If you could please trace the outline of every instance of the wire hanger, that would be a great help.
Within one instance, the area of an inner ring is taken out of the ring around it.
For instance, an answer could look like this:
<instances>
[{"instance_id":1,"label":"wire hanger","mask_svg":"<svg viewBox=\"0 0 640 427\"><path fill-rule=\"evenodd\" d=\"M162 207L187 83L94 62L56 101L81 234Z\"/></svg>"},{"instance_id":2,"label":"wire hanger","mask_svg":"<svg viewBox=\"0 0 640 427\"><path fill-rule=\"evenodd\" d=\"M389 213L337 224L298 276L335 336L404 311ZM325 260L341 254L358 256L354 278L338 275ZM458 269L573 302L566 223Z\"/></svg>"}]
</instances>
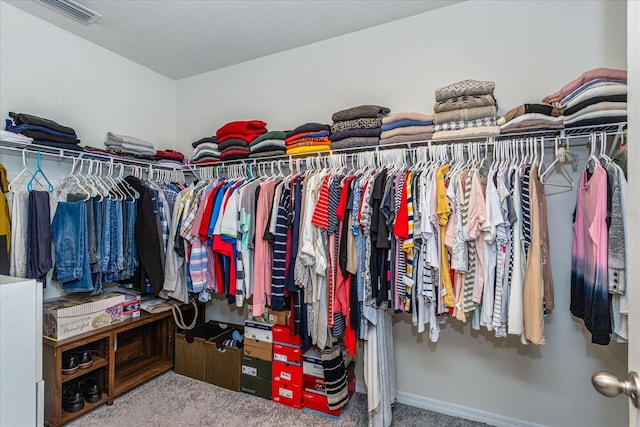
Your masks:
<instances>
[{"instance_id":1,"label":"wire hanger","mask_svg":"<svg viewBox=\"0 0 640 427\"><path fill-rule=\"evenodd\" d=\"M41 154L39 150L37 153L36 169L27 184L27 189L30 193L32 190L32 186L38 175L41 175L44 180L46 181L47 185L47 192L51 193L54 189L54 187L44 173L41 168Z\"/></svg>"}]
</instances>

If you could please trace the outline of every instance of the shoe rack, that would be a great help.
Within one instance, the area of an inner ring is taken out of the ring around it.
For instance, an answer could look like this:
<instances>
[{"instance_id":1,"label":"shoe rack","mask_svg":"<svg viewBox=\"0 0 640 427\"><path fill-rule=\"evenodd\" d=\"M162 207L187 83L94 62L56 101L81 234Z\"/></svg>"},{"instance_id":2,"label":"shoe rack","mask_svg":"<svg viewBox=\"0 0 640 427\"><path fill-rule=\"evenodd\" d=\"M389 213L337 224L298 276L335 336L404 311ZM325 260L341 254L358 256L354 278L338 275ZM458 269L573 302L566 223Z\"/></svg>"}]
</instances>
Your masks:
<instances>
[{"instance_id":1,"label":"shoe rack","mask_svg":"<svg viewBox=\"0 0 640 427\"><path fill-rule=\"evenodd\" d=\"M176 327L171 311L153 314L144 313L138 318L125 320L117 324L60 341L43 338L43 374L45 383L44 410L45 425L57 427L63 425L104 404L110 405L114 403L114 398L167 371L174 368L174 338ZM87 377L95 379L101 390L103 396L95 403L85 402L82 408L76 412L66 412L63 408L63 392L65 388ZM93 362L89 367L79 368L72 373L63 374L63 361L68 355L83 350L91 350ZM182 309L186 318L193 316L193 306L183 304ZM201 306L199 310L201 320L205 317Z\"/></svg>"}]
</instances>

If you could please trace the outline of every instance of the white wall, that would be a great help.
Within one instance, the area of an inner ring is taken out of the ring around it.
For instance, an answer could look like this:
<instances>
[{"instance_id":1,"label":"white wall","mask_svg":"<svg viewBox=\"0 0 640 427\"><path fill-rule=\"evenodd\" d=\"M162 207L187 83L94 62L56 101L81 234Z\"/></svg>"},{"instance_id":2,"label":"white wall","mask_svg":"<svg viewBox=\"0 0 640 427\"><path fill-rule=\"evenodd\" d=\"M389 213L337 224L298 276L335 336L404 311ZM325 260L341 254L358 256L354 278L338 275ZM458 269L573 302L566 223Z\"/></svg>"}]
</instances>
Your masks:
<instances>
[{"instance_id":1,"label":"white wall","mask_svg":"<svg viewBox=\"0 0 640 427\"><path fill-rule=\"evenodd\" d=\"M265 119L270 129L289 129L308 121L330 122L332 111L364 103L376 103L390 107L394 111L432 111L435 88L466 78L496 81L495 94L503 111L525 102L536 102L588 69L599 67L626 68L626 2L589 1L527 2L466 2L381 26L178 81L178 148L189 152L189 142L212 133L228 120ZM596 347L569 314L569 291L572 205L576 202L573 192L549 197L552 262L556 289L556 311L546 319L546 347L520 346L514 338L503 342L453 322L445 328L437 344L429 343L426 336L417 336L407 315L396 316L395 333L398 390L403 400L426 406L438 401L459 405L527 422L559 426L627 426L627 400L602 398L590 386L590 375L601 368L625 375L627 361L625 346ZM208 312L208 317L242 320L219 300Z\"/></svg>"},{"instance_id":2,"label":"white wall","mask_svg":"<svg viewBox=\"0 0 640 427\"><path fill-rule=\"evenodd\" d=\"M172 80L5 3L0 1L0 114L2 130L9 111L28 113L52 119L60 123L74 128L81 140L81 144L104 148L103 143L107 131L136 136L152 142L159 148L175 148L176 118L176 82ZM55 185L71 170L71 163L43 156L42 168ZM22 169L22 159L17 153L1 150L0 162L7 167L10 179ZM56 283L45 288L44 298L55 296L62 291ZM35 167L34 154L29 154L27 160L31 168Z\"/></svg>"}]
</instances>

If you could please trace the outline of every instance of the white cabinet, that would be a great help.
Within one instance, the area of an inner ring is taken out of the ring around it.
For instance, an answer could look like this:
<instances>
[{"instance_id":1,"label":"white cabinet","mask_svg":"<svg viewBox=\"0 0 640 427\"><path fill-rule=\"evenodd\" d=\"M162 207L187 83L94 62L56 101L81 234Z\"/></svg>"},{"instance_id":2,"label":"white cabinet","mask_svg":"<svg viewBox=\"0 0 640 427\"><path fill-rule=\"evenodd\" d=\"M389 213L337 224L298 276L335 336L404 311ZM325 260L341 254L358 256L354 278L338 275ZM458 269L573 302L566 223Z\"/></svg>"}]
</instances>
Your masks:
<instances>
[{"instance_id":1,"label":"white cabinet","mask_svg":"<svg viewBox=\"0 0 640 427\"><path fill-rule=\"evenodd\" d=\"M43 405L44 385L42 379L42 285L34 280L0 276L0 426L10 426L15 427L43 425Z\"/></svg>"}]
</instances>

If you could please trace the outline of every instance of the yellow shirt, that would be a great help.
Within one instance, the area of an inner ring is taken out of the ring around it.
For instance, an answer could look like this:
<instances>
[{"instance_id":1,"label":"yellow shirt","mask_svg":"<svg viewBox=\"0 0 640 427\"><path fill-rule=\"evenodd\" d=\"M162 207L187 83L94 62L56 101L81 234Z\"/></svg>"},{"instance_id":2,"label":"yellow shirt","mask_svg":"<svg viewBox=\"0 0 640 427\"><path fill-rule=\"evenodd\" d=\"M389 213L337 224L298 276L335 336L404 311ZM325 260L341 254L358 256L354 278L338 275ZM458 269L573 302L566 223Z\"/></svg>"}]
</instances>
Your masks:
<instances>
[{"instance_id":1,"label":"yellow shirt","mask_svg":"<svg viewBox=\"0 0 640 427\"><path fill-rule=\"evenodd\" d=\"M7 173L5 167L0 163L0 186L2 191L0 191L0 236L6 236L7 254L10 250L11 232L10 213L9 208L5 194L8 190L9 183L7 179Z\"/></svg>"},{"instance_id":2,"label":"yellow shirt","mask_svg":"<svg viewBox=\"0 0 640 427\"><path fill-rule=\"evenodd\" d=\"M443 301L445 306L450 307L455 307L455 302L454 293L451 280L448 257L448 253L444 243L446 228L451 210L447 199L444 179L449 170L449 164L438 169L436 179L436 197L437 203L436 212L439 218L440 230L440 247L441 253L440 274L442 285L444 290Z\"/></svg>"}]
</instances>

